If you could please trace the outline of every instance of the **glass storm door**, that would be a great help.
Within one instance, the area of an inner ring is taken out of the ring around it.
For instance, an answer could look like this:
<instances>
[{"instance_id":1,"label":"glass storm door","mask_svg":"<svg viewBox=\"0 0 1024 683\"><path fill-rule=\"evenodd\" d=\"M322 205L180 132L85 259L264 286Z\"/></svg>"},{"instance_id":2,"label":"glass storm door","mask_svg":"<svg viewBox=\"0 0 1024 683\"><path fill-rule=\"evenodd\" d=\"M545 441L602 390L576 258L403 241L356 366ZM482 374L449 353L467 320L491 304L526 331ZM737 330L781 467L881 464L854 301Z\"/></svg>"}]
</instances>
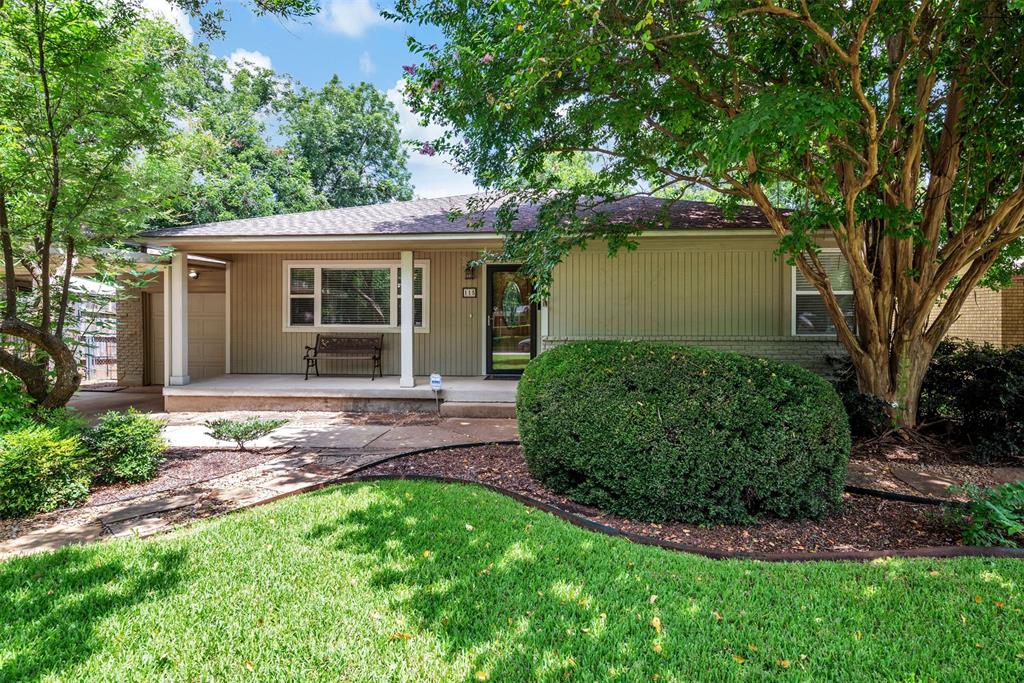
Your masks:
<instances>
[{"instance_id":1,"label":"glass storm door","mask_svg":"<svg viewBox=\"0 0 1024 683\"><path fill-rule=\"evenodd\" d=\"M536 348L536 306L530 299L532 288L530 281L518 271L519 266L509 265L487 266L487 356L486 369L488 375L499 375L516 376L522 373L530 359L534 357Z\"/></svg>"}]
</instances>

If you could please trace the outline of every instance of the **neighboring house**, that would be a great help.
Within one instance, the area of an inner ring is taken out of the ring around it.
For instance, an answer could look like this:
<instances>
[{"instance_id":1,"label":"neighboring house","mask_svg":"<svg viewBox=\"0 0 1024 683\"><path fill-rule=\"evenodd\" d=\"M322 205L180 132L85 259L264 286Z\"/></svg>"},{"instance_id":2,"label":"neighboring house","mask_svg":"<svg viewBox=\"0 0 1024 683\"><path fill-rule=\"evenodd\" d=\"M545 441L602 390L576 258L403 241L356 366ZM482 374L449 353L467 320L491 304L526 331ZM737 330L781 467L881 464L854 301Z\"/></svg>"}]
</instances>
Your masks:
<instances>
[{"instance_id":1,"label":"neighboring house","mask_svg":"<svg viewBox=\"0 0 1024 683\"><path fill-rule=\"evenodd\" d=\"M93 385L101 383L114 383L118 379L116 341L116 287L86 277L74 276L71 282L66 334L69 345L79 361L83 385ZM18 272L16 280L19 296L31 297L33 290L32 279L26 274ZM17 353L26 351L27 345L25 341L7 337L0 337L0 346L7 347Z\"/></svg>"},{"instance_id":2,"label":"neighboring house","mask_svg":"<svg viewBox=\"0 0 1024 683\"><path fill-rule=\"evenodd\" d=\"M775 253L778 241L759 212L750 207L729 220L711 203L675 202L664 219L662 200L632 197L604 208L613 222L659 221L639 238L639 247L609 259L604 245L572 253L555 271L550 296L540 307L530 303L531 285L512 264L472 266L483 250L500 248L500 240L487 220L479 229L449 218L450 209L466 206L467 196L440 199L418 200L155 230L141 236L146 246L176 249L162 277L119 303L118 376L122 384L164 384L169 409L208 407L336 407L335 397L423 400L431 396L424 377L435 372L445 377L446 399L463 401L510 400L515 384L451 378L516 377L535 353L565 342L593 339L645 339L695 344L786 360L824 371L826 355L842 352L817 292ZM366 361L330 361L320 365L325 374L358 376L343 383L334 378L302 380L304 347L314 345L317 333L383 335L383 380L370 383ZM823 239L824 255L841 303L852 308L852 296L842 288L848 277L841 255ZM521 211L515 227L528 230L536 214L529 206Z\"/></svg>"}]
</instances>

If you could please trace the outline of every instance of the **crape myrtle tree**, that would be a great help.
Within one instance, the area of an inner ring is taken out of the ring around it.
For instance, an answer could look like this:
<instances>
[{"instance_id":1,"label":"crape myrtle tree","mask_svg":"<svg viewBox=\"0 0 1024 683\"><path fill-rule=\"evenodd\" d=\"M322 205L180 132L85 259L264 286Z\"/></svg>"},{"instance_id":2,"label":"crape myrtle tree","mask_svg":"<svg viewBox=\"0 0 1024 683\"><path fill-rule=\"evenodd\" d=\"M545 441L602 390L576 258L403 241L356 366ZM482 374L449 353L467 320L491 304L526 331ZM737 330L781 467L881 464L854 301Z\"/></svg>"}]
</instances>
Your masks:
<instances>
[{"instance_id":1,"label":"crape myrtle tree","mask_svg":"<svg viewBox=\"0 0 1024 683\"><path fill-rule=\"evenodd\" d=\"M779 238L779 250L819 290L841 342L852 360L862 392L883 398L900 428L915 428L921 383L935 349L975 286L1004 284L1021 256L1024 212L1024 17L1021 0L851 0L847 2L669 1L555 1L398 0L393 17L441 29L443 46L409 40L421 60L409 68L408 99L425 120L450 131L424 148L448 153L502 199L498 228L507 228L519 205L530 200L543 204L536 231L506 235L506 258L521 260L544 292L552 269L572 247L603 237L612 250L629 245L642 226L622 227L601 219L600 204L622 196L620 188L674 198L696 187L716 192L726 208L742 203L758 206ZM831 234L849 265L854 315L847 321L819 252L820 237ZM547 172L545 158L581 152L598 156L594 171L569 184Z\"/></svg>"},{"instance_id":2,"label":"crape myrtle tree","mask_svg":"<svg viewBox=\"0 0 1024 683\"><path fill-rule=\"evenodd\" d=\"M158 227L246 218L327 208L327 200L314 189L305 163L282 146L271 144L266 122L275 115L287 81L270 70L247 63L231 73L225 60L211 56L205 45L191 47L189 62L173 74L172 100L180 107L179 124L172 144L185 181L168 195L165 203L166 213L150 222Z\"/></svg>"}]
</instances>

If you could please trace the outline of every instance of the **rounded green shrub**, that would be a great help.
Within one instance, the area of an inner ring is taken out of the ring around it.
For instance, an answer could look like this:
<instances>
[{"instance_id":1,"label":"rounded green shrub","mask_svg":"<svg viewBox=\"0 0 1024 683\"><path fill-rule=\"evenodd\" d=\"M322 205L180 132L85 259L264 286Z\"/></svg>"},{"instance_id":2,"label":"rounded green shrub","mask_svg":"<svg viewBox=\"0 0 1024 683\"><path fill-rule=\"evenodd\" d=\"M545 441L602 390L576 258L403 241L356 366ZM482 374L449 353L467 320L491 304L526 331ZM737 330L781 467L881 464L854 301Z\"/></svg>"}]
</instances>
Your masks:
<instances>
[{"instance_id":1,"label":"rounded green shrub","mask_svg":"<svg viewBox=\"0 0 1024 683\"><path fill-rule=\"evenodd\" d=\"M87 442L97 469L97 478L103 482L124 481L136 483L152 479L168 446L160 434L163 423L130 408L127 412L109 411L101 416L96 427L89 431Z\"/></svg>"},{"instance_id":2,"label":"rounded green shrub","mask_svg":"<svg viewBox=\"0 0 1024 683\"><path fill-rule=\"evenodd\" d=\"M840 506L851 442L845 409L834 389L823 378L795 365L701 348L641 342L587 342L564 345L541 354L528 365L518 386L517 411L521 440L529 470L543 484L580 502L635 519L700 523L743 523L764 515L790 519L820 518Z\"/></svg>"},{"instance_id":3,"label":"rounded green shrub","mask_svg":"<svg viewBox=\"0 0 1024 683\"><path fill-rule=\"evenodd\" d=\"M56 427L33 426L12 431L0 436L0 517L14 517L57 509L79 503L87 497L92 474L91 467L86 459L78 435L65 435Z\"/></svg>"}]
</instances>

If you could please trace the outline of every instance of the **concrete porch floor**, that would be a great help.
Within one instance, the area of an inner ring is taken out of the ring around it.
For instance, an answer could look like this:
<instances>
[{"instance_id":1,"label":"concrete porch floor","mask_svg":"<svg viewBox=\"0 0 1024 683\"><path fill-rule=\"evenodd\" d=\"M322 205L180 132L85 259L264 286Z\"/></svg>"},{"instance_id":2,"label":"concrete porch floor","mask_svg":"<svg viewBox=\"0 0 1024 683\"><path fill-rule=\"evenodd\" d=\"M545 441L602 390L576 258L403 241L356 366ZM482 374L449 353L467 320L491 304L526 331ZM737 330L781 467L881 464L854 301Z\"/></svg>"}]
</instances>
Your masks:
<instances>
[{"instance_id":1,"label":"concrete porch floor","mask_svg":"<svg viewBox=\"0 0 1024 683\"><path fill-rule=\"evenodd\" d=\"M300 375L233 374L198 380L187 385L164 387L163 392L166 411L268 410L355 411L403 412L418 410L435 410L434 394L426 377L417 377L415 387L399 387L399 377L387 376L373 380L362 377L312 377L307 381ZM447 404L512 404L515 400L517 380L488 380L481 377L446 377L439 397Z\"/></svg>"}]
</instances>

